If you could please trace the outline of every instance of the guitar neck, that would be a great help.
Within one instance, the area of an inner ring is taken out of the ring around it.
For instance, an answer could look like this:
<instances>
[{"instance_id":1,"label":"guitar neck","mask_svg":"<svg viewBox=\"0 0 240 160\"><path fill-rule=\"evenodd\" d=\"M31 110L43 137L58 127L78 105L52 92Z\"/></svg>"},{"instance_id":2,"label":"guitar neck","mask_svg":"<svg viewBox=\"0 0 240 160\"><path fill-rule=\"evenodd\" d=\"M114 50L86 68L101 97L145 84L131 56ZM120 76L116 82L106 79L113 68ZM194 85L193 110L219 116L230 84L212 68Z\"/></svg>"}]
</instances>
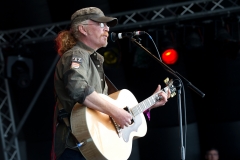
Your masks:
<instances>
[{"instance_id":1,"label":"guitar neck","mask_svg":"<svg viewBox=\"0 0 240 160\"><path fill-rule=\"evenodd\" d=\"M131 109L133 116L137 116L138 114L142 113L153 105L158 101L162 99L161 98L158 94L162 91L166 92L165 91L169 88L167 87L166 87L162 90L161 90L158 92L149 97L141 102L137 105L135 106Z\"/></svg>"}]
</instances>

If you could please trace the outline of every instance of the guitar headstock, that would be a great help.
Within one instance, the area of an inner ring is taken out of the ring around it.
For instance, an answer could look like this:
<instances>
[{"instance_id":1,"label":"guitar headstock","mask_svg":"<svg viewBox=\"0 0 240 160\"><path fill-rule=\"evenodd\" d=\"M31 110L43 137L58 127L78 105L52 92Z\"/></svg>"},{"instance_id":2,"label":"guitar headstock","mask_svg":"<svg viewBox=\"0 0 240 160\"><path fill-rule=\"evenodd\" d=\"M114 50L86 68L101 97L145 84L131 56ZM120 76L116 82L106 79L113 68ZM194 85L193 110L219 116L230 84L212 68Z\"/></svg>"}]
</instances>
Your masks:
<instances>
[{"instance_id":1,"label":"guitar headstock","mask_svg":"<svg viewBox=\"0 0 240 160\"><path fill-rule=\"evenodd\" d=\"M164 87L168 89L169 89L171 94L169 95L172 97L174 97L176 94L175 90L176 91L175 85L174 87L173 82L173 80L171 80L173 79L169 80L168 76L164 81L164 83L165 83L167 87Z\"/></svg>"}]
</instances>

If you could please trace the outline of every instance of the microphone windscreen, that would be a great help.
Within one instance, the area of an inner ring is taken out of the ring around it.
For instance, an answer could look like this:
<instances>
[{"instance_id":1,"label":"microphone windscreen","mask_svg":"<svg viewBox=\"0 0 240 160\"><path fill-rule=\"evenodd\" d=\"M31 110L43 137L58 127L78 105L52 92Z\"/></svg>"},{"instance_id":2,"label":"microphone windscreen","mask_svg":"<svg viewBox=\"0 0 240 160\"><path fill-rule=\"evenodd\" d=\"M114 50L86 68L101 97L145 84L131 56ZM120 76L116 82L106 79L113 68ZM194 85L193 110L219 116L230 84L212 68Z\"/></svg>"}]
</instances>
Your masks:
<instances>
[{"instance_id":1,"label":"microphone windscreen","mask_svg":"<svg viewBox=\"0 0 240 160\"><path fill-rule=\"evenodd\" d=\"M111 40L114 42L115 42L116 38L117 40L116 33L112 32L110 38L111 36Z\"/></svg>"}]
</instances>

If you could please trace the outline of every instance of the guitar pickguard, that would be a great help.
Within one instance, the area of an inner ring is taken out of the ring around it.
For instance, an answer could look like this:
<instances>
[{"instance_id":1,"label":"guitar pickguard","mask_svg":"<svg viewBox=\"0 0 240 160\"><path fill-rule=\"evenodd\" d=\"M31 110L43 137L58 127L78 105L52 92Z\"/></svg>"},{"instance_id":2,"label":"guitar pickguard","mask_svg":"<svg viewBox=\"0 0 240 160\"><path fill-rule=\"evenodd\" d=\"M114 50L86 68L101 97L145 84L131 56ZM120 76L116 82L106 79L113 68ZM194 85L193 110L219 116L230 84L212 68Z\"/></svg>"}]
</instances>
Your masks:
<instances>
[{"instance_id":1,"label":"guitar pickguard","mask_svg":"<svg viewBox=\"0 0 240 160\"><path fill-rule=\"evenodd\" d=\"M140 115L135 116L137 117L133 117L133 119L131 121L131 125L127 126L129 127L124 127L123 129L116 123L112 117L110 117L111 120L114 125L116 131L120 139L122 137L125 142L128 142L129 141L129 137L132 131L133 133L133 131L137 132L138 128L142 123L142 119L141 119ZM123 109L130 113L130 111L128 107L126 107L124 108Z\"/></svg>"},{"instance_id":2,"label":"guitar pickguard","mask_svg":"<svg viewBox=\"0 0 240 160\"><path fill-rule=\"evenodd\" d=\"M131 132L137 132L139 127L142 123L142 120L140 115L137 115L137 116L133 118L133 123L127 127L124 127L124 129L121 129L121 134L124 141L127 142L129 141L129 139Z\"/></svg>"}]
</instances>

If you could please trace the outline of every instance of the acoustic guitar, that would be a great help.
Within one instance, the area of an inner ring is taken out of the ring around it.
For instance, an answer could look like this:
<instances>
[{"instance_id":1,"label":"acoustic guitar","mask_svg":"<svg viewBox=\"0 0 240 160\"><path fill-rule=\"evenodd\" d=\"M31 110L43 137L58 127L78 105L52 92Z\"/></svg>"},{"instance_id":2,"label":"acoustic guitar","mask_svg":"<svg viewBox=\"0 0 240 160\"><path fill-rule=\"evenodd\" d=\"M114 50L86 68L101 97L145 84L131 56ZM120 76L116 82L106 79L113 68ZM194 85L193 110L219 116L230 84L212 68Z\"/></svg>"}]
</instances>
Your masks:
<instances>
[{"instance_id":1,"label":"acoustic guitar","mask_svg":"<svg viewBox=\"0 0 240 160\"><path fill-rule=\"evenodd\" d=\"M72 110L70 118L72 133L75 137L79 143L78 145L80 151L87 160L127 160L131 154L132 148L132 141L137 138L145 136L147 130L147 126L145 118L143 112L154 104L162 98L158 94L159 92L154 94L146 99L139 104L135 97L128 89L123 89L110 95L106 95L100 94L103 98L112 103L117 104L130 113L133 117L132 124L127 127L120 128L110 116L96 110L91 109L78 103L75 104ZM168 85L163 89L161 91L167 92L169 89L172 97L176 95L175 91L176 89L173 84L173 81L167 78L163 81Z\"/></svg>"}]
</instances>

